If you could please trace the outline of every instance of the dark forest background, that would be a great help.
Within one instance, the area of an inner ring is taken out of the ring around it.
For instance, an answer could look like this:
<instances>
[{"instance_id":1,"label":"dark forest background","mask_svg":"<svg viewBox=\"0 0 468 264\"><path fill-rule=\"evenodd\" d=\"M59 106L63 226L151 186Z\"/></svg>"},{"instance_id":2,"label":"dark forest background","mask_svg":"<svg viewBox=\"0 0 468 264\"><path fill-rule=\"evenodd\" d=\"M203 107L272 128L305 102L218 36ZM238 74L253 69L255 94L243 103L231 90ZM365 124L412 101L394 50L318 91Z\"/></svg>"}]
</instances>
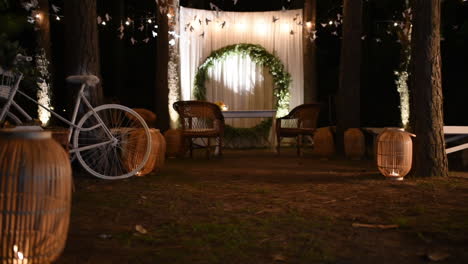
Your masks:
<instances>
[{"instance_id":1,"label":"dark forest background","mask_svg":"<svg viewBox=\"0 0 468 264\"><path fill-rule=\"evenodd\" d=\"M156 64L158 53L154 37L147 43L139 42L133 45L128 36L122 40L118 38L117 27L128 17L146 17L154 15L156 11L155 0L97 0L99 16L110 14L113 18L107 26L99 26L102 81L105 95L108 101L117 102L132 107L155 109L155 91L158 86L155 82ZM363 46L361 101L362 126L395 126L400 124L399 109L399 97L396 89L394 72L400 63L400 45L391 30L394 21L400 17L404 7L404 0L364 0L364 22L365 28ZM468 105L466 101L468 97L468 3L461 0L444 0L442 8L442 66L445 125L468 125ZM319 101L326 103L332 102L338 87L340 47L340 28L322 27L319 24L336 18L337 14L342 12L341 0L319 0L317 4L317 21L318 29L316 42L317 48L318 89ZM265 11L303 8L303 1L289 0L263 1L239 0L235 6L232 0L195 1L182 0L181 5L186 7L210 9L210 1L225 11ZM20 40L22 46L32 53L34 49L34 28L25 21L26 11L17 3L13 2L0 16L0 31L7 34L10 39ZM51 20L54 79L54 100L57 109L64 108L63 99L67 94L64 87L64 54L71 51L64 50L64 21ZM334 116L324 111L322 117L321 126L335 123ZM143 32L134 29L134 38L140 40L152 34L146 28ZM62 7L64 0L50 0L50 3ZM336 29L339 36L331 34Z\"/></svg>"}]
</instances>

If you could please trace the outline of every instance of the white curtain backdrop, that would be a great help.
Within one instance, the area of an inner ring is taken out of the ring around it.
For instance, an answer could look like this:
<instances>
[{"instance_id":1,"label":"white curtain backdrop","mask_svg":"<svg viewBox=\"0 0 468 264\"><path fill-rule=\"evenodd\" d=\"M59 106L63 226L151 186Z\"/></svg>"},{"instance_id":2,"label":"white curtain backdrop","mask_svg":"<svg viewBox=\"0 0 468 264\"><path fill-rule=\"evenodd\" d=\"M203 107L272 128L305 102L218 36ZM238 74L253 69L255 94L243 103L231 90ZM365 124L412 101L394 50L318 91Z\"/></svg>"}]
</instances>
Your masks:
<instances>
[{"instance_id":1,"label":"white curtain backdrop","mask_svg":"<svg viewBox=\"0 0 468 264\"><path fill-rule=\"evenodd\" d=\"M289 88L291 97L290 102L290 109L303 103L303 61L302 38L302 10L294 10L263 12L221 12L185 8L181 7L180 14L180 51L181 73L181 94L182 100L192 100L194 78L198 68L212 52L226 46L240 43L259 44L271 53L279 57L292 78L292 82ZM272 109L274 105L272 77L267 70L255 64L248 57L232 56L223 62L217 62L208 74L209 80L206 84L208 101L223 101L232 110ZM235 120L236 126L248 126L252 122L245 120Z\"/></svg>"},{"instance_id":2,"label":"white curtain backdrop","mask_svg":"<svg viewBox=\"0 0 468 264\"><path fill-rule=\"evenodd\" d=\"M224 61L216 61L213 67L208 70L208 81L206 82L207 96L207 100L213 102L222 101L227 105L229 110L249 110L274 109L273 82L272 76L265 67L258 65L247 56L230 56ZM226 124L236 127L252 127L264 119L258 118L243 118L233 119L226 119Z\"/></svg>"}]
</instances>

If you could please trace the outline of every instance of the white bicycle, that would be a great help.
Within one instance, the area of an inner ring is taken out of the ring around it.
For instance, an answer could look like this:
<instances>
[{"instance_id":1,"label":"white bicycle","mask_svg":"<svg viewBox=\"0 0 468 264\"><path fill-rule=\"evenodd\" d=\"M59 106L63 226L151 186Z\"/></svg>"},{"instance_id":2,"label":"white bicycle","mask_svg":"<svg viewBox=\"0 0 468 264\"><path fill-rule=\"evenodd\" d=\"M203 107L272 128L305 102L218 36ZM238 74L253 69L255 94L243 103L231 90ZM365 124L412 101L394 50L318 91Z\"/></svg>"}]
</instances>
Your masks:
<instances>
[{"instance_id":1,"label":"white bicycle","mask_svg":"<svg viewBox=\"0 0 468 264\"><path fill-rule=\"evenodd\" d=\"M54 116L69 125L68 141L70 145L70 154L74 154L77 159L86 171L95 176L104 179L123 179L134 175L140 171L148 160L151 149L151 138L148 126L142 117L130 108L116 104L107 104L93 107L84 95L85 88L92 89L99 81L98 77L92 75L86 76L71 76L67 78L68 82L81 84L74 106L72 118L68 120L43 105L18 89L23 76L21 73L14 73L10 71L4 71L0 70L0 104L3 100L0 110L0 123L8 121L17 125L33 120L15 101L15 96L19 94L48 111ZM80 120L76 122L78 111L83 102L87 112L82 115Z\"/></svg>"}]
</instances>

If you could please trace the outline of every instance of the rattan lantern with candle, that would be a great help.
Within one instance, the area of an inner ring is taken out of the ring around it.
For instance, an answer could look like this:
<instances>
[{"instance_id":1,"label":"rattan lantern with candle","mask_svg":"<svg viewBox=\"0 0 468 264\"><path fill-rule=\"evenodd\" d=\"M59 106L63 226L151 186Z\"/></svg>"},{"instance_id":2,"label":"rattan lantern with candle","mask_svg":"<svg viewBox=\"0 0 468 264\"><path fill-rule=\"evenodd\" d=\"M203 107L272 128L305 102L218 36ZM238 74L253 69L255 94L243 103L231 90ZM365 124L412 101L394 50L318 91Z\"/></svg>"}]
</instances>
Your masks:
<instances>
[{"instance_id":1,"label":"rattan lantern with candle","mask_svg":"<svg viewBox=\"0 0 468 264\"><path fill-rule=\"evenodd\" d=\"M415 135L405 131L400 128L385 128L383 132L378 135L377 142L377 163L379 171L388 179L399 180L403 180L403 177L407 175L411 169L412 163L412 152L413 146L411 137L415 137Z\"/></svg>"},{"instance_id":2,"label":"rattan lantern with candle","mask_svg":"<svg viewBox=\"0 0 468 264\"><path fill-rule=\"evenodd\" d=\"M69 223L71 202L71 168L68 155L64 149L51 138L51 132L39 131L28 131L1 129L0 134L0 253L0 263L37 264L53 262L63 250L66 241Z\"/></svg>"},{"instance_id":3,"label":"rattan lantern with candle","mask_svg":"<svg viewBox=\"0 0 468 264\"><path fill-rule=\"evenodd\" d=\"M166 150L166 142L164 136L161 134L159 129L150 128L151 142L151 151L148 160L145 165L140 171L135 174L137 176L143 176L153 172L157 173L164 166ZM131 148L124 149L122 156L125 161L125 166L130 170L134 169L139 163L142 159L145 153L146 146L143 135L146 132L142 129L135 131L131 132L133 138L135 138L134 143Z\"/></svg>"}]
</instances>

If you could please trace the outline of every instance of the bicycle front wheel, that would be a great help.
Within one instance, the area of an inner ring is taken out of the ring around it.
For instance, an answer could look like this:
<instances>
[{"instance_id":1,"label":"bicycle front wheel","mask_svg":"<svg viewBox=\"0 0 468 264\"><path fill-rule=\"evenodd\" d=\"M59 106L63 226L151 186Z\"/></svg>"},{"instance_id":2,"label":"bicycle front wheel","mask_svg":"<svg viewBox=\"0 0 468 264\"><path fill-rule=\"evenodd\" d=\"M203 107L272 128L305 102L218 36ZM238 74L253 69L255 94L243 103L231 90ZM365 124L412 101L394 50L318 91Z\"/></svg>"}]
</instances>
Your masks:
<instances>
[{"instance_id":1,"label":"bicycle front wheel","mask_svg":"<svg viewBox=\"0 0 468 264\"><path fill-rule=\"evenodd\" d=\"M149 157L151 149L151 138L148 126L142 117L130 108L121 105L113 104L107 104L94 108L94 112L90 111L83 116L78 123L73 138L73 146L76 150L76 156L83 168L93 175L100 178L113 180L127 178L136 174L141 170L146 163Z\"/></svg>"}]
</instances>

